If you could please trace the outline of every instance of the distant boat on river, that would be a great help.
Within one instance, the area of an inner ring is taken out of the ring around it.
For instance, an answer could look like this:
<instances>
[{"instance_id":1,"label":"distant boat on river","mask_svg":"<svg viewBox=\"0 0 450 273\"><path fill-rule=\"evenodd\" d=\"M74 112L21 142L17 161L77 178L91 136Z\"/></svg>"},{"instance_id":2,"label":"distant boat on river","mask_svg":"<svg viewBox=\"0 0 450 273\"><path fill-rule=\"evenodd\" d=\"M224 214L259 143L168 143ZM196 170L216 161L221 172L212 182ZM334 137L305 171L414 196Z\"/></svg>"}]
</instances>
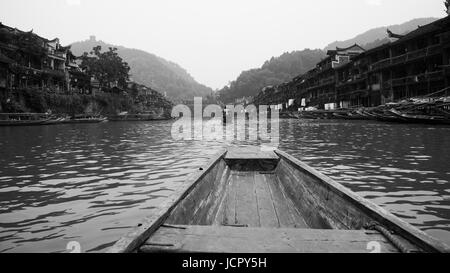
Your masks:
<instances>
[{"instance_id":1,"label":"distant boat on river","mask_svg":"<svg viewBox=\"0 0 450 273\"><path fill-rule=\"evenodd\" d=\"M62 121L62 123L67 123L71 124L76 123L96 123L107 122L108 120L107 118L100 115L92 114L80 114L82 115L77 115L70 117L72 118L67 118Z\"/></svg>"},{"instance_id":2,"label":"distant boat on river","mask_svg":"<svg viewBox=\"0 0 450 273\"><path fill-rule=\"evenodd\" d=\"M0 113L0 126L22 126L41 125L51 120L51 119L47 113Z\"/></svg>"},{"instance_id":3,"label":"distant boat on river","mask_svg":"<svg viewBox=\"0 0 450 273\"><path fill-rule=\"evenodd\" d=\"M112 115L108 116L108 120L111 121L150 121L159 120L163 120L166 118L157 117L155 114L151 113L142 113L130 114L127 112L123 112L116 115Z\"/></svg>"}]
</instances>

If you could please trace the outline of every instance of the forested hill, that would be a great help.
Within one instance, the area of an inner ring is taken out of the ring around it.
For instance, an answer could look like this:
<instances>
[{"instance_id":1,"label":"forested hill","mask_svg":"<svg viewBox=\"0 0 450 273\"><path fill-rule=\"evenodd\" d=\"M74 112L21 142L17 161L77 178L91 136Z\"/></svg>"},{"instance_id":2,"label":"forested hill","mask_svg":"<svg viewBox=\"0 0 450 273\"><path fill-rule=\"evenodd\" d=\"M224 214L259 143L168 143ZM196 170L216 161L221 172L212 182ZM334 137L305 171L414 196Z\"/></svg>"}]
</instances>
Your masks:
<instances>
[{"instance_id":1,"label":"forested hill","mask_svg":"<svg viewBox=\"0 0 450 273\"><path fill-rule=\"evenodd\" d=\"M264 63L261 68L253 69L242 72L239 77L228 86L219 91L219 95L222 102L231 102L238 98L251 96L255 96L263 87L270 85L276 85L285 82L302 73L304 73L316 65L321 59L325 57L325 53L321 50L311 50L307 49L302 51L294 51L289 53L285 53L278 57L273 57Z\"/></svg>"},{"instance_id":2,"label":"forested hill","mask_svg":"<svg viewBox=\"0 0 450 273\"><path fill-rule=\"evenodd\" d=\"M177 64L166 60L153 54L137 49L131 49L121 46L112 45L102 41L96 40L94 36L89 39L84 41L76 42L72 44L72 50L77 57L85 52L90 52L94 46L100 45L105 51L110 47L117 47L119 55L128 63L131 68L130 73L133 81L150 87L166 95L173 100L191 99L195 96L206 96L212 93L212 89L196 82L188 72Z\"/></svg>"}]
</instances>

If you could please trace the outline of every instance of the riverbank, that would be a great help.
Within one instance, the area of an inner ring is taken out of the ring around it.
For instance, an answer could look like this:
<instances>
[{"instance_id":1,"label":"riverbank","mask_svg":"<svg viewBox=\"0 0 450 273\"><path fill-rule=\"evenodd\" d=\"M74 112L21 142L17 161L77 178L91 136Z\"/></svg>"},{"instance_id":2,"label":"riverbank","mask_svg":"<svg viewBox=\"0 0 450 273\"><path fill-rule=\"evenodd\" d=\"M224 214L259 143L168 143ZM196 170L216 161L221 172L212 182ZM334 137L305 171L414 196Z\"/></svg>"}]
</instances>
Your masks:
<instances>
[{"instance_id":1,"label":"riverbank","mask_svg":"<svg viewBox=\"0 0 450 273\"><path fill-rule=\"evenodd\" d=\"M108 116L113 116L122 112L135 113L146 113L151 115L156 119L162 119L169 118L173 104L163 96L157 92L153 92L149 94L141 94L134 96L125 93L119 94L103 92L97 92L93 94L63 93L38 89L23 88L25 89L15 89L7 92L2 90L0 93L0 112L7 113L41 113L50 112L53 114L67 114L72 116L77 115L92 113Z\"/></svg>"},{"instance_id":2,"label":"riverbank","mask_svg":"<svg viewBox=\"0 0 450 273\"><path fill-rule=\"evenodd\" d=\"M297 117L303 119L331 119L354 120L374 120L386 122L405 123L436 124L434 125L450 125L450 97L446 97L441 99L416 100L412 99L403 101L396 103L391 103L375 107L366 107L347 109L325 110L314 110L294 112L285 111L280 117L284 116Z\"/></svg>"}]
</instances>

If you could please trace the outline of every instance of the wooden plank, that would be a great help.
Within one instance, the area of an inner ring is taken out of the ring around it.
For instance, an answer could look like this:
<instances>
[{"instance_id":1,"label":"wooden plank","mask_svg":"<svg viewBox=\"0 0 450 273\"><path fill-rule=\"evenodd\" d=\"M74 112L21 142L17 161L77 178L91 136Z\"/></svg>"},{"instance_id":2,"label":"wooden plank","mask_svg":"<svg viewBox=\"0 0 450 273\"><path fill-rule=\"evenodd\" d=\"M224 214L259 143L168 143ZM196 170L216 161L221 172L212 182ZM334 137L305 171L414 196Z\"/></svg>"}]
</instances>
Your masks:
<instances>
[{"instance_id":1,"label":"wooden plank","mask_svg":"<svg viewBox=\"0 0 450 273\"><path fill-rule=\"evenodd\" d=\"M201 200L199 204L196 208L194 214L192 218L188 224L193 225L210 225L211 223L207 221L207 217L209 213L213 210L219 200L221 194L223 194L222 187L220 187L220 183L222 182L221 178L224 174L224 171L226 167L224 161L220 161L217 168L217 172L213 173L213 175L211 183L204 183L206 188L205 191L207 192L206 196L197 195L197 194L193 192L194 198L197 198Z\"/></svg>"},{"instance_id":2,"label":"wooden plank","mask_svg":"<svg viewBox=\"0 0 450 273\"><path fill-rule=\"evenodd\" d=\"M226 166L221 176L217 178L219 183L215 192L211 196L213 203L207 213L204 225L205 224L212 225L217 225L216 221L218 214L222 214L222 220L223 218L223 209L226 197L227 190L229 186L228 183L228 179L230 174L230 170L228 166Z\"/></svg>"},{"instance_id":3,"label":"wooden plank","mask_svg":"<svg viewBox=\"0 0 450 273\"><path fill-rule=\"evenodd\" d=\"M258 227L260 226L258 214L258 210L256 198L255 194L254 181L254 172L248 173L239 173L233 176L233 179L235 179L236 191L236 225L244 225L250 227Z\"/></svg>"},{"instance_id":4,"label":"wooden plank","mask_svg":"<svg viewBox=\"0 0 450 273\"><path fill-rule=\"evenodd\" d=\"M237 192L236 189L236 185L237 181L232 177L237 174L233 173L235 172L231 172L229 176L227 184L228 184L228 188L224 202L225 202L223 214L219 213L216 217L216 219L215 223L219 223L223 225L235 225L236 223L236 196Z\"/></svg>"},{"instance_id":5,"label":"wooden plank","mask_svg":"<svg viewBox=\"0 0 450 273\"><path fill-rule=\"evenodd\" d=\"M269 187L267 183L265 174L255 173L255 190L257 203L258 211L260 222L260 226L269 228L274 227L279 227L278 219L273 202Z\"/></svg>"},{"instance_id":6,"label":"wooden plank","mask_svg":"<svg viewBox=\"0 0 450 273\"><path fill-rule=\"evenodd\" d=\"M142 220L137 227L118 240L112 247L106 251L110 253L115 253L132 252L139 246L166 220L170 213L183 198L187 196L189 192L193 189L218 162L223 159L226 152L226 150L215 155L203 170L198 170L188 177L186 183L180 183L180 185L169 198L167 198L163 204L150 216Z\"/></svg>"},{"instance_id":7,"label":"wooden plank","mask_svg":"<svg viewBox=\"0 0 450 273\"><path fill-rule=\"evenodd\" d=\"M276 150L275 153L288 162L298 170L312 177L318 183L322 184L335 194L339 195L347 202L364 213L369 217L389 229L400 235L425 251L432 252L450 252L450 247L409 224L388 212L384 209L378 206L366 199L358 195L347 188L302 162L286 153Z\"/></svg>"},{"instance_id":8,"label":"wooden plank","mask_svg":"<svg viewBox=\"0 0 450 273\"><path fill-rule=\"evenodd\" d=\"M396 248L389 243L379 232L359 230L324 230L302 229L291 229L281 228L277 229L261 228L254 228L206 226L173 226L171 227L162 227L157 231L140 247L140 251L145 252L191 252L214 253L268 253L266 252L291 253L368 253L373 250L367 248L369 242L377 242L380 247L380 252L387 253L398 252Z\"/></svg>"},{"instance_id":9,"label":"wooden plank","mask_svg":"<svg viewBox=\"0 0 450 273\"><path fill-rule=\"evenodd\" d=\"M273 202L274 207L276 212L279 224L280 227L289 228L307 228L308 226L299 212L295 210L294 206L285 194L282 189L280 182L274 174L268 174L266 176Z\"/></svg>"},{"instance_id":10,"label":"wooden plank","mask_svg":"<svg viewBox=\"0 0 450 273\"><path fill-rule=\"evenodd\" d=\"M328 207L321 202L320 196L327 200L329 199L327 194L321 194L321 190L314 181L309 182L307 181L312 179L291 172L287 162L281 159L276 171L277 177L285 190L286 194L290 200L292 200L297 208L301 211L304 218L309 227L319 229L359 229L362 227L354 228L348 228L339 222L334 220L336 215L328 215L328 212L335 209ZM337 211L338 215L347 212Z\"/></svg>"},{"instance_id":11,"label":"wooden plank","mask_svg":"<svg viewBox=\"0 0 450 273\"><path fill-rule=\"evenodd\" d=\"M277 155L272 151L263 151L258 147L239 147L237 148L233 148L229 149L225 157L226 160L230 160L247 159L252 160L250 159L265 160L275 160L279 159L279 156Z\"/></svg>"},{"instance_id":12,"label":"wooden plank","mask_svg":"<svg viewBox=\"0 0 450 273\"><path fill-rule=\"evenodd\" d=\"M188 225L193 224L198 224L199 220L197 218L202 217L198 215L203 211L201 209L205 207L207 202L207 198L211 193L214 188L213 184L214 184L217 171L218 171L219 165L223 164L222 162L218 162L216 166L208 171L202 179L200 183L181 200L173 210L170 215L166 221L166 223L173 224L184 224Z\"/></svg>"}]
</instances>

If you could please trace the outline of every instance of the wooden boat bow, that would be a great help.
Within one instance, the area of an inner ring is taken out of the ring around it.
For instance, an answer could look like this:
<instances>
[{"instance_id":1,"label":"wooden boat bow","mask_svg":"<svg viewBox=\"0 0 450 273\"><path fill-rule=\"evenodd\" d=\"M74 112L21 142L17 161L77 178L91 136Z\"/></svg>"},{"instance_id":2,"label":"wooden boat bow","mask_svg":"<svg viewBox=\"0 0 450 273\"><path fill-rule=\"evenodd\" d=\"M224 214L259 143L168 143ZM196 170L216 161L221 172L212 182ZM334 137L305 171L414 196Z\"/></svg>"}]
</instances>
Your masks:
<instances>
[{"instance_id":1,"label":"wooden boat bow","mask_svg":"<svg viewBox=\"0 0 450 273\"><path fill-rule=\"evenodd\" d=\"M368 252L367 245L376 241L384 252L450 252L449 247L407 223L297 159L282 151L263 151L259 148L239 147L220 152L206 166L195 171L185 182L180 184L173 194L150 216L141 222L139 226L117 241L107 252L284 252Z\"/></svg>"}]
</instances>

